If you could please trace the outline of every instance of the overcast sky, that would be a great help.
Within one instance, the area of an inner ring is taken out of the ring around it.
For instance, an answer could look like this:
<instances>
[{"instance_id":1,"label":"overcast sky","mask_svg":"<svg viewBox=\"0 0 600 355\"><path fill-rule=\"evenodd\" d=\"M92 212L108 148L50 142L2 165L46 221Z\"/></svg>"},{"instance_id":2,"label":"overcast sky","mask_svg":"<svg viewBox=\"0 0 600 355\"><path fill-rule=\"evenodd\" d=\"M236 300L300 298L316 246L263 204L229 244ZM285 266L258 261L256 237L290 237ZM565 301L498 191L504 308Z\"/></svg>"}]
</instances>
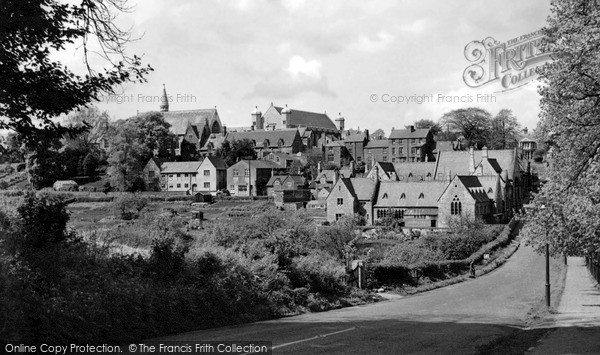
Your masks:
<instances>
[{"instance_id":1,"label":"overcast sky","mask_svg":"<svg viewBox=\"0 0 600 355\"><path fill-rule=\"evenodd\" d=\"M256 106L264 112L270 104L317 112L326 112L334 120L340 112L346 118L346 127L389 130L393 127L400 128L422 118L437 120L444 113L459 107L479 106L495 114L502 108L512 109L522 124L533 129L537 121L539 99L536 82L510 92L493 94L496 102L448 103L440 101L438 95L475 96L500 91L499 85L481 89L470 89L463 81L463 71L469 64L464 55L465 44L491 36L502 42L537 30L544 26L550 9L549 0L507 1L363 1L331 0L326 1L218 0L145 0L138 2L133 12L121 15L120 21L127 26L132 25L134 34L143 34L143 38L129 46L129 53L144 54L144 61L155 69L148 78L148 83L123 86L123 103L102 103L97 106L110 112L111 117L126 118L140 112L158 109L159 104L152 96L161 95L163 82L171 99L170 110L181 110L217 107L223 123L229 126L250 125L250 113ZM433 95L433 102L400 104L381 101L392 96ZM373 102L373 94L379 96L377 102ZM77 65L74 56L71 65Z\"/></svg>"}]
</instances>

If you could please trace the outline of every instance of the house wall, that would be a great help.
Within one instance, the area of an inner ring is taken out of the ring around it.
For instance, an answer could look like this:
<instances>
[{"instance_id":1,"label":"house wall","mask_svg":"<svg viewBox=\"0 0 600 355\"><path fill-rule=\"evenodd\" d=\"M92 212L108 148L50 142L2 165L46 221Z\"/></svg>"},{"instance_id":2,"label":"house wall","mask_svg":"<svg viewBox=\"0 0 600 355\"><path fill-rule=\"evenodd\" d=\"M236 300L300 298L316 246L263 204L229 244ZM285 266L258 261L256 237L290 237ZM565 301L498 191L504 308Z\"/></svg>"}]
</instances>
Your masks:
<instances>
[{"instance_id":1,"label":"house wall","mask_svg":"<svg viewBox=\"0 0 600 355\"><path fill-rule=\"evenodd\" d=\"M454 218L467 218L473 220L477 218L481 218L482 214L476 215L476 202L468 190L459 182L453 181L445 192L440 198L438 202L438 221L439 227L448 228L448 222ZM462 211L460 215L451 215L451 204L455 196L458 198L462 206Z\"/></svg>"},{"instance_id":2,"label":"house wall","mask_svg":"<svg viewBox=\"0 0 600 355\"><path fill-rule=\"evenodd\" d=\"M357 212L355 199L342 182L338 182L333 188L327 199L327 220L330 222L335 222L339 216L353 216L355 212ZM338 204L338 199L342 199L342 204Z\"/></svg>"},{"instance_id":3,"label":"house wall","mask_svg":"<svg viewBox=\"0 0 600 355\"><path fill-rule=\"evenodd\" d=\"M190 173L166 173L162 172L161 175L161 184L164 184L165 188L162 190L167 191L185 191L192 190L193 186L194 185L198 186L197 180L197 176L198 172Z\"/></svg>"},{"instance_id":4,"label":"house wall","mask_svg":"<svg viewBox=\"0 0 600 355\"><path fill-rule=\"evenodd\" d=\"M164 188L161 185L160 180L161 176L160 169L151 158L146 165L143 170L143 175L144 181L148 190L160 190Z\"/></svg>"}]
</instances>

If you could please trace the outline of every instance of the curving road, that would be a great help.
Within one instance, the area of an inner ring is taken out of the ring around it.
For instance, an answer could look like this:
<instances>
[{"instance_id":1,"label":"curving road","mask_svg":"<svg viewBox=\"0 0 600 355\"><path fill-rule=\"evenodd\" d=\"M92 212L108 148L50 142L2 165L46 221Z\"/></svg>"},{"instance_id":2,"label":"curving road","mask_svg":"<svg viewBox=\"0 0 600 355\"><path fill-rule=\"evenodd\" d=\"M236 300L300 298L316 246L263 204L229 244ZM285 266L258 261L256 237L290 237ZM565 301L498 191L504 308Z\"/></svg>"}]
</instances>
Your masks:
<instances>
[{"instance_id":1,"label":"curving road","mask_svg":"<svg viewBox=\"0 0 600 355\"><path fill-rule=\"evenodd\" d=\"M186 333L173 336L161 340L207 341L244 340L255 341L264 340L273 341L274 353L337 353L341 354L356 353L489 353L495 343L508 340L521 341L526 349L544 334L524 330L527 314L544 297L544 285L545 259L528 247L522 245L513 256L500 268L479 278L424 293L363 306L352 307L323 313L313 313L281 319Z\"/></svg>"}]
</instances>

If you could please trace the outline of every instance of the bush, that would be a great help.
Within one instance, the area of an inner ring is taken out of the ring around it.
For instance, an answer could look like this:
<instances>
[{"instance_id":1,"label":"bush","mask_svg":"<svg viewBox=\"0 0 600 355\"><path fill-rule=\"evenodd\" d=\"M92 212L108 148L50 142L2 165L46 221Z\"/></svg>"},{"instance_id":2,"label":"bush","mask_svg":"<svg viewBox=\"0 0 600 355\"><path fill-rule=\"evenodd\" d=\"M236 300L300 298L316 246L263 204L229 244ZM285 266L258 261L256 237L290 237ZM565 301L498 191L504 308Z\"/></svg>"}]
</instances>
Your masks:
<instances>
[{"instance_id":1,"label":"bush","mask_svg":"<svg viewBox=\"0 0 600 355\"><path fill-rule=\"evenodd\" d=\"M113 204L113 208L120 218L126 220L130 220L138 218L141 211L146 207L148 203L148 199L138 194L129 193L120 196L115 200Z\"/></svg>"}]
</instances>

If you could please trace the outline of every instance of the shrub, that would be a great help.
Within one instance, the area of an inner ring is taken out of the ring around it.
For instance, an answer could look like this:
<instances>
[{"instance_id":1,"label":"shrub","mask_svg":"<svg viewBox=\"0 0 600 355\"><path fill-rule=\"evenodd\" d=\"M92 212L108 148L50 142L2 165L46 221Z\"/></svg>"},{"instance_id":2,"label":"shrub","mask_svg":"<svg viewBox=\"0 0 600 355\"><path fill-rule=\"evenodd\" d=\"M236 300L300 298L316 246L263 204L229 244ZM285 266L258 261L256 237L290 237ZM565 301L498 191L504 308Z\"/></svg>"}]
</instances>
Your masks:
<instances>
[{"instance_id":1,"label":"shrub","mask_svg":"<svg viewBox=\"0 0 600 355\"><path fill-rule=\"evenodd\" d=\"M135 219L139 217L139 213L146 207L148 203L148 199L138 194L124 194L119 197L114 201L113 206L114 210L122 219L127 220Z\"/></svg>"},{"instance_id":2,"label":"shrub","mask_svg":"<svg viewBox=\"0 0 600 355\"><path fill-rule=\"evenodd\" d=\"M408 241L406 242L397 244L386 251L382 262L386 264L395 264L410 265L445 259L444 253L438 249L426 247L421 241Z\"/></svg>"},{"instance_id":3,"label":"shrub","mask_svg":"<svg viewBox=\"0 0 600 355\"><path fill-rule=\"evenodd\" d=\"M311 292L315 292L333 295L338 294L346 290L346 286L343 280L345 273L344 267L332 259L331 256L323 252L316 251L311 254L294 259L293 266L293 270L290 274L290 278L294 287L307 287Z\"/></svg>"}]
</instances>

